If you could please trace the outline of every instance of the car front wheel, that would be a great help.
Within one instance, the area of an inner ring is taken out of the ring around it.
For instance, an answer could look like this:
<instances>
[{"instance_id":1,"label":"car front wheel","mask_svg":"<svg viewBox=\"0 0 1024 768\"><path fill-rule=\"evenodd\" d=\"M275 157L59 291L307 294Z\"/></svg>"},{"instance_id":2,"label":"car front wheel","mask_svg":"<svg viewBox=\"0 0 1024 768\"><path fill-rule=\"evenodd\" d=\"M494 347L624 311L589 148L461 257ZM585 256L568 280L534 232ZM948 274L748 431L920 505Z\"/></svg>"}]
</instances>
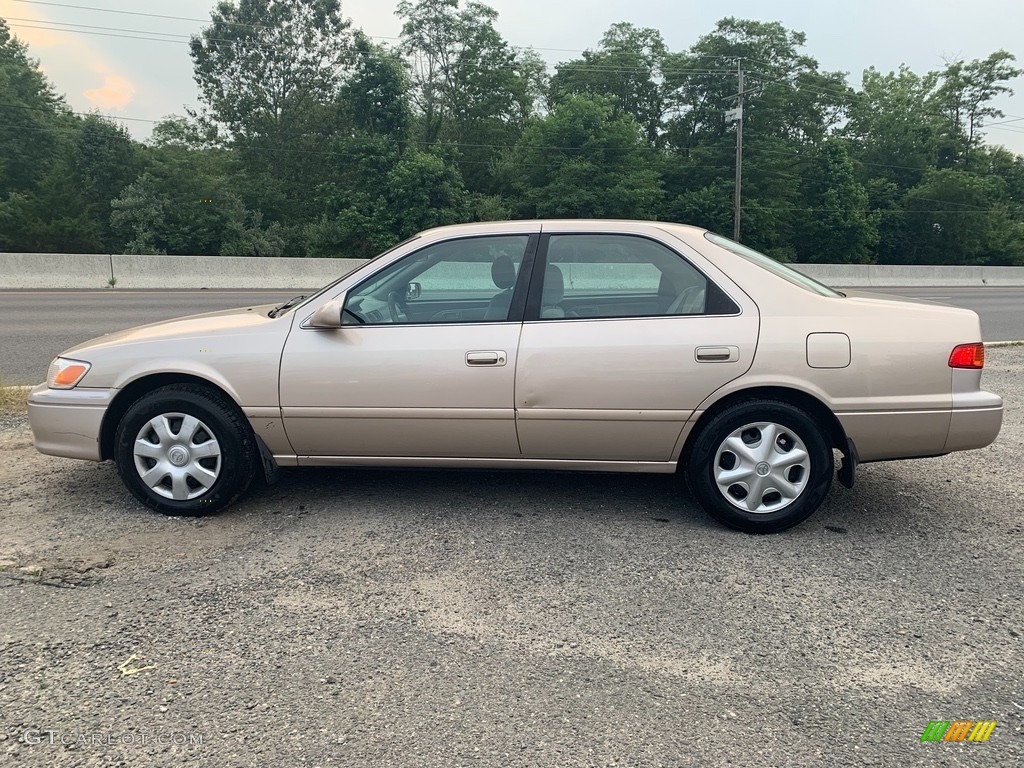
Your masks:
<instances>
[{"instance_id":1,"label":"car front wheel","mask_svg":"<svg viewBox=\"0 0 1024 768\"><path fill-rule=\"evenodd\" d=\"M773 533L787 529L803 521L820 507L830 488L834 471L834 461L830 444L822 430L806 412L786 402L769 400L751 400L729 406L706 423L695 438L686 469L691 489L708 515L729 527L750 533Z\"/></svg>"},{"instance_id":2,"label":"car front wheel","mask_svg":"<svg viewBox=\"0 0 1024 768\"><path fill-rule=\"evenodd\" d=\"M256 455L254 439L246 422L234 404L217 392L198 386L181 384L158 388L132 404L119 422L115 437L115 460L119 474L132 494L147 506L169 515L198 516L214 513L227 506L246 490L256 471Z\"/></svg>"}]
</instances>

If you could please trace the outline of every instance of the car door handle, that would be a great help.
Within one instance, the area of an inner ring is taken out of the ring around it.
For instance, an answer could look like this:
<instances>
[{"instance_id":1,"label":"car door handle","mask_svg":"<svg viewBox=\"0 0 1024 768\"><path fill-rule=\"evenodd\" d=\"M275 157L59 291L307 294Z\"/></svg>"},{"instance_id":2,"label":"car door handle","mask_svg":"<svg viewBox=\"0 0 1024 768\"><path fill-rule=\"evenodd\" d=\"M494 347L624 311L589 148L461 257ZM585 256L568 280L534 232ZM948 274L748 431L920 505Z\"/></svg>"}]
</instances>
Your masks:
<instances>
[{"instance_id":1,"label":"car door handle","mask_svg":"<svg viewBox=\"0 0 1024 768\"><path fill-rule=\"evenodd\" d=\"M506 363L506 355L504 351L470 351L466 353L466 364L471 367L490 366L504 366Z\"/></svg>"},{"instance_id":2,"label":"car door handle","mask_svg":"<svg viewBox=\"0 0 1024 768\"><path fill-rule=\"evenodd\" d=\"M736 362L739 358L739 349L735 346L717 346L715 347L698 347L695 352L695 357L698 362L720 363L729 362Z\"/></svg>"}]
</instances>

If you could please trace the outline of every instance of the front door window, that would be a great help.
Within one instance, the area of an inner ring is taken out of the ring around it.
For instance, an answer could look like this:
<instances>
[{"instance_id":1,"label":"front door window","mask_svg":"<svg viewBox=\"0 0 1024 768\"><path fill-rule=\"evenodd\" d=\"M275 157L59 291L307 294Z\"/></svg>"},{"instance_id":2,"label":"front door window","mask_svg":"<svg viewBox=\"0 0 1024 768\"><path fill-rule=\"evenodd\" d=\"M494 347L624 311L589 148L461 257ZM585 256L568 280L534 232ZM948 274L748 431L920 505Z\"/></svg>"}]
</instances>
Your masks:
<instances>
[{"instance_id":1,"label":"front door window","mask_svg":"<svg viewBox=\"0 0 1024 768\"><path fill-rule=\"evenodd\" d=\"M345 310L367 325L394 324L503 322L508 319L512 298L529 239L526 234L458 239L431 245L400 260L349 292Z\"/></svg>"}]
</instances>

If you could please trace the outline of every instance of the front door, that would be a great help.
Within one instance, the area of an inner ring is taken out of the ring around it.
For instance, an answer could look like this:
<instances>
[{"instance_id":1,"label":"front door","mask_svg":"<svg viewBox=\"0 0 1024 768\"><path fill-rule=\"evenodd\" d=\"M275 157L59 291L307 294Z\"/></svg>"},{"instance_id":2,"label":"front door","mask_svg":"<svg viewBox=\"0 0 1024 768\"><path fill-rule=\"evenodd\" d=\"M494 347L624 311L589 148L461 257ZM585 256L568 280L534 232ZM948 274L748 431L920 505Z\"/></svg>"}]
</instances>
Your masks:
<instances>
[{"instance_id":1,"label":"front door","mask_svg":"<svg viewBox=\"0 0 1024 768\"><path fill-rule=\"evenodd\" d=\"M390 265L347 292L344 327L337 329L295 328L286 343L281 366L280 394L285 428L297 456L510 458L520 456L513 407L516 363L521 322L510 319L517 282L531 236L525 235L461 238L432 244Z\"/></svg>"}]
</instances>

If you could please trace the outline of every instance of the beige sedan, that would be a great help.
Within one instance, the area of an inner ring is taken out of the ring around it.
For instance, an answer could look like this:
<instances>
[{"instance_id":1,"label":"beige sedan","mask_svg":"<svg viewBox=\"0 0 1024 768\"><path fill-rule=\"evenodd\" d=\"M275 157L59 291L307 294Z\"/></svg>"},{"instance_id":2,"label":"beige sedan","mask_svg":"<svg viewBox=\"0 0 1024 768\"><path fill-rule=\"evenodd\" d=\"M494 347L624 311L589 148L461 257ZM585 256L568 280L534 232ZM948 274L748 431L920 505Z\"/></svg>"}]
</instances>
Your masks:
<instances>
[{"instance_id":1,"label":"beige sedan","mask_svg":"<svg viewBox=\"0 0 1024 768\"><path fill-rule=\"evenodd\" d=\"M446 227L420 233L311 296L287 303L197 315L114 333L72 348L52 362L47 382L30 393L29 411L36 447L44 453L96 461L112 459L128 488L142 503L170 515L202 515L222 509L244 492L257 474L272 480L280 466L458 467L684 473L696 498L711 516L732 528L759 533L783 530L804 520L821 505L836 474L834 450L842 454L839 481L852 488L857 463L931 456L987 446L1001 427L1002 400L980 387L984 355L979 318L971 310L829 289L754 251L703 229L663 222L519 221Z\"/></svg>"}]
</instances>

